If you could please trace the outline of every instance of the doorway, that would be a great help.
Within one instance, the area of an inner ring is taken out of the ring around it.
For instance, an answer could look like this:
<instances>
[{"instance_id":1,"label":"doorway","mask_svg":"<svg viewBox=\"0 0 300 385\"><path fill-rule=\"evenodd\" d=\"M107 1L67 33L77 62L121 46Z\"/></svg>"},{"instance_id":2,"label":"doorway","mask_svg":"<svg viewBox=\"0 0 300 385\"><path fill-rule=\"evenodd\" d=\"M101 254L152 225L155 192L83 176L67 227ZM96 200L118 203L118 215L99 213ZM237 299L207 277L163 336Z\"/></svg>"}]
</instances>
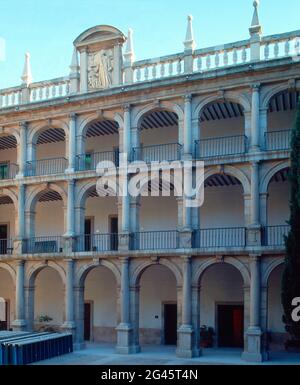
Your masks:
<instances>
[{"instance_id":1,"label":"doorway","mask_svg":"<svg viewBox=\"0 0 300 385\"><path fill-rule=\"evenodd\" d=\"M93 218L87 218L89 217L85 218L84 229L84 250L87 251L91 251L92 249L92 241L93 223Z\"/></svg>"},{"instance_id":2,"label":"doorway","mask_svg":"<svg viewBox=\"0 0 300 385\"><path fill-rule=\"evenodd\" d=\"M176 345L177 343L177 304L165 304L163 305L164 323L164 344L167 345Z\"/></svg>"},{"instance_id":3,"label":"doorway","mask_svg":"<svg viewBox=\"0 0 300 385\"><path fill-rule=\"evenodd\" d=\"M244 344L244 305L217 305L217 324L218 346L221 347L242 348Z\"/></svg>"},{"instance_id":4,"label":"doorway","mask_svg":"<svg viewBox=\"0 0 300 385\"><path fill-rule=\"evenodd\" d=\"M109 221L110 219L110 225L109 223L110 231L110 249L113 251L118 250L118 217L116 216L110 216Z\"/></svg>"},{"instance_id":5,"label":"doorway","mask_svg":"<svg viewBox=\"0 0 300 385\"><path fill-rule=\"evenodd\" d=\"M90 302L85 302L84 305L84 340L87 341L91 341L92 337L91 332L92 310L92 303Z\"/></svg>"},{"instance_id":6,"label":"doorway","mask_svg":"<svg viewBox=\"0 0 300 385\"><path fill-rule=\"evenodd\" d=\"M2 298L0 298L0 330L8 330L9 326L8 318L9 312L9 302Z\"/></svg>"},{"instance_id":7,"label":"doorway","mask_svg":"<svg viewBox=\"0 0 300 385\"><path fill-rule=\"evenodd\" d=\"M0 253L3 254L7 254L7 248L8 230L8 225L6 224L1 224L0 227Z\"/></svg>"}]
</instances>

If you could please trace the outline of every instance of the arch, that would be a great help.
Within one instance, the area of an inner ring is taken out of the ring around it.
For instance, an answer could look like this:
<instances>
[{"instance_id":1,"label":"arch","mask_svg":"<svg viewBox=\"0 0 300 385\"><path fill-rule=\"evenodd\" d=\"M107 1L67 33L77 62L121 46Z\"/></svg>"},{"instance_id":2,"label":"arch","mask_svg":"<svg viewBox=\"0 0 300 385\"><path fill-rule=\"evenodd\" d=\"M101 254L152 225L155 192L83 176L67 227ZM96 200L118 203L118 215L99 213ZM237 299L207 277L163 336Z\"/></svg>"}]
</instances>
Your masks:
<instances>
[{"instance_id":1,"label":"arch","mask_svg":"<svg viewBox=\"0 0 300 385\"><path fill-rule=\"evenodd\" d=\"M284 83L275 85L264 90L264 88L261 95L261 109L263 109L268 110L271 99L279 93L286 90L288 91L289 88L287 83L286 82ZM296 87L297 90L300 90L298 89L300 88Z\"/></svg>"},{"instance_id":2,"label":"arch","mask_svg":"<svg viewBox=\"0 0 300 385\"><path fill-rule=\"evenodd\" d=\"M16 282L16 272L14 268L10 265L9 264L4 262L0 262L0 270L2 267L2 269L7 271L11 277L13 281L14 286Z\"/></svg>"},{"instance_id":3,"label":"arch","mask_svg":"<svg viewBox=\"0 0 300 385\"><path fill-rule=\"evenodd\" d=\"M107 120L114 121L118 124L119 128L122 127L124 122L122 117L119 113L115 113L110 111L105 111L100 115L97 113L90 114L86 116L80 121L78 123L77 132L77 136L85 136L89 125L95 122L102 120Z\"/></svg>"},{"instance_id":4,"label":"arch","mask_svg":"<svg viewBox=\"0 0 300 385\"><path fill-rule=\"evenodd\" d=\"M76 194L75 208L76 207L84 207L86 202L86 200L91 189L96 188L96 181L93 181L93 180L86 183L79 186L78 185L78 190Z\"/></svg>"},{"instance_id":5,"label":"arch","mask_svg":"<svg viewBox=\"0 0 300 385\"><path fill-rule=\"evenodd\" d=\"M2 131L0 136L2 137L13 136L15 137L16 143L17 147L20 143L20 135L18 129L13 127L4 127Z\"/></svg>"},{"instance_id":6,"label":"arch","mask_svg":"<svg viewBox=\"0 0 300 385\"><path fill-rule=\"evenodd\" d=\"M35 124L31 125L28 133L27 142L29 143L36 144L38 138L41 133L49 129L61 129L64 131L65 135L65 140L68 140L69 132L69 127L67 123L61 120L54 119L56 120L50 120L52 121L48 124L43 123Z\"/></svg>"},{"instance_id":7,"label":"arch","mask_svg":"<svg viewBox=\"0 0 300 385\"><path fill-rule=\"evenodd\" d=\"M56 263L52 261L47 261L34 265L30 268L26 274L26 282L28 286L29 287L33 287L37 276L42 270L48 267L49 267L55 270L60 276L62 280L63 285L65 285L66 281L66 273L63 267Z\"/></svg>"},{"instance_id":8,"label":"arch","mask_svg":"<svg viewBox=\"0 0 300 385\"><path fill-rule=\"evenodd\" d=\"M75 285L79 287L84 287L85 280L89 272L95 268L103 266L109 269L113 274L116 280L117 286L120 286L121 282L121 273L117 266L111 262L105 260L101 260L99 264L98 260L97 262L92 262L88 264L81 266L76 273L75 278Z\"/></svg>"},{"instance_id":9,"label":"arch","mask_svg":"<svg viewBox=\"0 0 300 385\"><path fill-rule=\"evenodd\" d=\"M176 280L177 286L181 286L182 284L182 275L180 270L179 267L172 262L167 259L163 258L161 258L157 261L150 261L144 262L138 266L136 267L131 276L130 281L130 285L134 287L139 285L140 279L144 271L149 267L153 265L160 265L164 266L170 270L173 274Z\"/></svg>"},{"instance_id":10,"label":"arch","mask_svg":"<svg viewBox=\"0 0 300 385\"><path fill-rule=\"evenodd\" d=\"M283 257L271 261L267 266L262 276L262 286L267 287L268 287L268 285L269 279L271 275L277 268L285 263L285 259Z\"/></svg>"},{"instance_id":11,"label":"arch","mask_svg":"<svg viewBox=\"0 0 300 385\"><path fill-rule=\"evenodd\" d=\"M194 119L198 120L199 119L203 109L209 104L215 102L225 99L225 101L229 101L234 103L239 104L243 107L245 113L247 113L251 111L251 101L246 93L240 93L240 94L233 92L227 92L226 90L225 96L223 99L219 98L216 94L208 96L205 96L199 103L194 106L192 114L193 118Z\"/></svg>"},{"instance_id":12,"label":"arch","mask_svg":"<svg viewBox=\"0 0 300 385\"><path fill-rule=\"evenodd\" d=\"M41 195L48 190L52 190L57 192L61 197L63 201L64 206L68 205L67 204L67 194L64 188L63 188L56 184L52 183L44 185L38 186L31 191L28 195L28 197L26 201L26 204L25 211L29 212L32 211Z\"/></svg>"},{"instance_id":13,"label":"arch","mask_svg":"<svg viewBox=\"0 0 300 385\"><path fill-rule=\"evenodd\" d=\"M16 193L8 188L1 188L0 191L0 196L8 196L13 202L13 204L16 211L18 207L18 197Z\"/></svg>"},{"instance_id":14,"label":"arch","mask_svg":"<svg viewBox=\"0 0 300 385\"><path fill-rule=\"evenodd\" d=\"M268 170L265 173L262 177L261 179L260 188L260 194L265 194L268 192L268 188L272 178L273 178L274 175L280 171L286 168L290 168L290 161L288 160L281 162L272 167Z\"/></svg>"},{"instance_id":15,"label":"arch","mask_svg":"<svg viewBox=\"0 0 300 385\"><path fill-rule=\"evenodd\" d=\"M153 103L145 106L135 112L135 115L133 112L132 121L132 127L139 127L141 123L142 120L146 114L152 111L159 110L165 110L176 113L178 117L179 122L180 121L184 119L184 113L182 109L178 104L166 101L159 103L156 107Z\"/></svg>"},{"instance_id":16,"label":"arch","mask_svg":"<svg viewBox=\"0 0 300 385\"><path fill-rule=\"evenodd\" d=\"M225 166L224 169L224 173L230 175L234 177L240 181L243 187L244 194L250 194L251 192L250 182L248 178L245 173L241 170L235 167L231 166ZM204 182L210 177L216 174L220 174L220 169L217 167L213 167L208 169L205 173L204 178Z\"/></svg>"},{"instance_id":17,"label":"arch","mask_svg":"<svg viewBox=\"0 0 300 385\"><path fill-rule=\"evenodd\" d=\"M192 285L194 286L198 286L200 281L201 281L203 275L206 270L213 265L221 263L226 263L231 265L237 269L240 273L242 276L245 288L250 286L250 274L248 269L242 262L237 259L233 257L226 257L223 262L218 262L215 260L208 260L203 263L195 272L193 275L192 280Z\"/></svg>"},{"instance_id":18,"label":"arch","mask_svg":"<svg viewBox=\"0 0 300 385\"><path fill-rule=\"evenodd\" d=\"M95 43L95 41L108 40L108 38L113 39L119 39L123 42L125 41L125 37L123 33L118 29L112 26L108 25L99 25L88 29L83 32L75 39L73 43L76 47L90 43Z\"/></svg>"}]
</instances>

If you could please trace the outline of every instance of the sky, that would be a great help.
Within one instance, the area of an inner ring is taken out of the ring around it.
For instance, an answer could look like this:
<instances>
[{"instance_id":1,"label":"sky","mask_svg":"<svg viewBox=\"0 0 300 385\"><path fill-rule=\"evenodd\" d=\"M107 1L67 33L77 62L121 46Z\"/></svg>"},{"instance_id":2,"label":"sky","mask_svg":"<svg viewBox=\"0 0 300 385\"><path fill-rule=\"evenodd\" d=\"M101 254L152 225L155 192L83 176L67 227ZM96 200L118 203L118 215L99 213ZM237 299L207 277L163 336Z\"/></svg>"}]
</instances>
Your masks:
<instances>
[{"instance_id":1,"label":"sky","mask_svg":"<svg viewBox=\"0 0 300 385\"><path fill-rule=\"evenodd\" d=\"M24 53L30 51L33 81L45 80L68 75L73 48L73 42L77 36L85 30L96 25L107 24L115 26L127 35L128 28L132 27L136 60L166 55L182 51L187 22L187 15L193 15L194 32L197 48L202 48L246 39L250 36L248 31L253 13L253 0L105 0L0 0L0 88L19 85L24 63ZM260 20L263 27L264 35L279 33L300 29L300 0L260 0Z\"/></svg>"}]
</instances>

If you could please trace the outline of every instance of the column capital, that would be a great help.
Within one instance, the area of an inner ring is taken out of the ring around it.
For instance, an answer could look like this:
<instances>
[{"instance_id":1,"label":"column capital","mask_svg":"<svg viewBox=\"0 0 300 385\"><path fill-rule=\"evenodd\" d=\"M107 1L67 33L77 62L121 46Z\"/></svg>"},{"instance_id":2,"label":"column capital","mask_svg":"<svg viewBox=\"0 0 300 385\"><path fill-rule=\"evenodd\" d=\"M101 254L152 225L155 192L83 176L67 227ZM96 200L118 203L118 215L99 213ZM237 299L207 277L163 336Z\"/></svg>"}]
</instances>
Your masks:
<instances>
[{"instance_id":1,"label":"column capital","mask_svg":"<svg viewBox=\"0 0 300 385\"><path fill-rule=\"evenodd\" d=\"M67 180L68 185L75 185L76 181L75 179L71 179Z\"/></svg>"},{"instance_id":2,"label":"column capital","mask_svg":"<svg viewBox=\"0 0 300 385\"><path fill-rule=\"evenodd\" d=\"M188 255L183 255L185 256L181 256L181 258L184 264L185 263L190 263L192 260L192 256Z\"/></svg>"},{"instance_id":3,"label":"column capital","mask_svg":"<svg viewBox=\"0 0 300 385\"><path fill-rule=\"evenodd\" d=\"M252 83L251 85L250 83L250 88L252 92L252 93L257 92L259 92L261 85L260 83Z\"/></svg>"},{"instance_id":4,"label":"column capital","mask_svg":"<svg viewBox=\"0 0 300 385\"><path fill-rule=\"evenodd\" d=\"M75 121L77 117L77 114L72 112L72 113L69 114L69 119L73 121Z\"/></svg>"},{"instance_id":5,"label":"column capital","mask_svg":"<svg viewBox=\"0 0 300 385\"><path fill-rule=\"evenodd\" d=\"M259 254L249 254L250 263L251 262L259 262L261 261L261 257L263 257Z\"/></svg>"},{"instance_id":6,"label":"column capital","mask_svg":"<svg viewBox=\"0 0 300 385\"><path fill-rule=\"evenodd\" d=\"M251 162L251 166L254 168L258 168L261 162L260 160L254 160Z\"/></svg>"},{"instance_id":7,"label":"column capital","mask_svg":"<svg viewBox=\"0 0 300 385\"><path fill-rule=\"evenodd\" d=\"M28 122L26 121L20 121L19 124L20 127L26 129L28 126Z\"/></svg>"},{"instance_id":8,"label":"column capital","mask_svg":"<svg viewBox=\"0 0 300 385\"><path fill-rule=\"evenodd\" d=\"M17 259L19 260L16 260L16 265L21 267L25 266L25 260L21 259Z\"/></svg>"},{"instance_id":9,"label":"column capital","mask_svg":"<svg viewBox=\"0 0 300 385\"><path fill-rule=\"evenodd\" d=\"M131 106L128 102L127 104L124 104L123 107L123 111L126 112L130 112Z\"/></svg>"},{"instance_id":10,"label":"column capital","mask_svg":"<svg viewBox=\"0 0 300 385\"><path fill-rule=\"evenodd\" d=\"M129 263L130 257L126 256L122 256L118 258L120 262L125 263L123 264L128 263Z\"/></svg>"},{"instance_id":11,"label":"column capital","mask_svg":"<svg viewBox=\"0 0 300 385\"><path fill-rule=\"evenodd\" d=\"M185 103L193 101L192 100L192 96L193 98L192 94L187 94L185 95L184 96L184 101Z\"/></svg>"},{"instance_id":12,"label":"column capital","mask_svg":"<svg viewBox=\"0 0 300 385\"><path fill-rule=\"evenodd\" d=\"M71 258L68 258L64 259L64 263L65 262L69 264L70 263L74 263L75 261L75 260Z\"/></svg>"}]
</instances>

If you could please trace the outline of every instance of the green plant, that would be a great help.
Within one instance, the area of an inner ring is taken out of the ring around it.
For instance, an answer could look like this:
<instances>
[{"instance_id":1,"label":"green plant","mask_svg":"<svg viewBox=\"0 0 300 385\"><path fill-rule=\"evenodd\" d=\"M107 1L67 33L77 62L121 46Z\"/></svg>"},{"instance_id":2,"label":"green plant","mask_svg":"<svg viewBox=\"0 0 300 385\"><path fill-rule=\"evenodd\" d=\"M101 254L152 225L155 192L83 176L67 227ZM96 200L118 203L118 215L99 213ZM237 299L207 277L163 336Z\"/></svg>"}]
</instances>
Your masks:
<instances>
[{"instance_id":1,"label":"green plant","mask_svg":"<svg viewBox=\"0 0 300 385\"><path fill-rule=\"evenodd\" d=\"M41 315L38 317L38 321L41 323L47 323L52 321L54 319L47 315Z\"/></svg>"},{"instance_id":2,"label":"green plant","mask_svg":"<svg viewBox=\"0 0 300 385\"><path fill-rule=\"evenodd\" d=\"M292 302L295 297L300 297L300 100L298 105L296 121L292 133L291 148L292 146L291 159L291 167L289 177L291 187L290 204L290 221L289 219L290 230L288 235L285 240L286 248L285 268L282 279L282 289L281 296L284 312L283 321L285 324L285 330L289 333L291 340L285 345L288 346L292 340L294 346L296 341L300 342L300 322L293 321L292 316L293 307L292 306Z\"/></svg>"}]
</instances>

